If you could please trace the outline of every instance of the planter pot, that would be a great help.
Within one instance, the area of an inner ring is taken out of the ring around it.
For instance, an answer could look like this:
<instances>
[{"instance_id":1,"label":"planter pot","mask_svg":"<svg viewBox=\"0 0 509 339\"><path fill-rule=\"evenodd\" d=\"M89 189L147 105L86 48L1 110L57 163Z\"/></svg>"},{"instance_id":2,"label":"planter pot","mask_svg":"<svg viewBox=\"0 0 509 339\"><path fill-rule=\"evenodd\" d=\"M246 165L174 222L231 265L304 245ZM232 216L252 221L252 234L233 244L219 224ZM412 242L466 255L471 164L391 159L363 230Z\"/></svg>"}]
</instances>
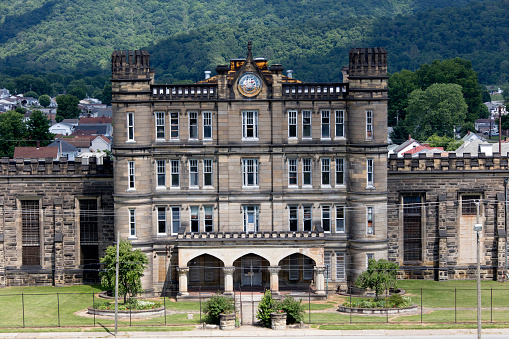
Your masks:
<instances>
[{"instance_id":1,"label":"planter pot","mask_svg":"<svg viewBox=\"0 0 509 339\"><path fill-rule=\"evenodd\" d=\"M363 314L378 315L393 314L397 314L409 312L417 310L417 305L413 305L409 307L401 308L366 308L348 307L340 305L338 308L338 312L350 313Z\"/></svg>"},{"instance_id":2,"label":"planter pot","mask_svg":"<svg viewBox=\"0 0 509 339\"><path fill-rule=\"evenodd\" d=\"M159 307L159 308L140 310L118 310L118 316L122 318L144 318L164 315L164 307ZM92 307L87 307L87 313L105 317L115 317L115 310L113 309L106 310L96 309Z\"/></svg>"},{"instance_id":3,"label":"planter pot","mask_svg":"<svg viewBox=\"0 0 509 339\"><path fill-rule=\"evenodd\" d=\"M229 314L225 314L221 313L220 316L220 329L223 330L231 330L235 329L235 320L236 318L235 313Z\"/></svg>"},{"instance_id":4,"label":"planter pot","mask_svg":"<svg viewBox=\"0 0 509 339\"><path fill-rule=\"evenodd\" d=\"M285 330L286 328L286 324L287 314L285 313L271 313L271 328L274 330Z\"/></svg>"}]
</instances>

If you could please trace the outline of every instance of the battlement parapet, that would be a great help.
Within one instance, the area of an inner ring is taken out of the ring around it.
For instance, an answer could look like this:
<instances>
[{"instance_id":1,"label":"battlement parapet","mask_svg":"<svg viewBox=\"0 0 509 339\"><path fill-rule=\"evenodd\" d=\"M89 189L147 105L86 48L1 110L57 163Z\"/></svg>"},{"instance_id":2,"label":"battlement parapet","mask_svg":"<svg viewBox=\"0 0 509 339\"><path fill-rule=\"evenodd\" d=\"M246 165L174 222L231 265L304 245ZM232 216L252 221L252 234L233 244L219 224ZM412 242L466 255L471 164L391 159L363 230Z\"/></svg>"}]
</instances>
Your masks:
<instances>
[{"instance_id":1,"label":"battlement parapet","mask_svg":"<svg viewBox=\"0 0 509 339\"><path fill-rule=\"evenodd\" d=\"M148 51L144 50L115 50L112 54L111 60L112 74L112 79L145 79L149 78L154 74L154 70L150 68L150 59Z\"/></svg>"},{"instance_id":2,"label":"battlement parapet","mask_svg":"<svg viewBox=\"0 0 509 339\"><path fill-rule=\"evenodd\" d=\"M383 48L352 48L349 52L349 78L352 78L356 76L387 76L387 51Z\"/></svg>"},{"instance_id":3,"label":"battlement parapet","mask_svg":"<svg viewBox=\"0 0 509 339\"><path fill-rule=\"evenodd\" d=\"M404 154L403 158L399 157L395 154L390 154L388 161L388 172L416 172L461 171L491 171L496 170L509 171L508 156L502 157L498 152L486 157L485 153L479 153L477 157L471 157L470 153L464 153L462 157L458 157L453 152L446 157L442 157L439 153L433 154L433 157L427 157L426 154L419 154L418 158L411 157L411 154Z\"/></svg>"},{"instance_id":4,"label":"battlement parapet","mask_svg":"<svg viewBox=\"0 0 509 339\"><path fill-rule=\"evenodd\" d=\"M47 158L43 161L36 158L28 159L19 158L11 159L5 157L0 160L0 176L55 176L98 176L113 177L113 164L109 157L102 158L102 164L97 164L97 157L91 157L85 161L81 158L76 158L75 161L68 161L65 157L55 160L52 158Z\"/></svg>"}]
</instances>

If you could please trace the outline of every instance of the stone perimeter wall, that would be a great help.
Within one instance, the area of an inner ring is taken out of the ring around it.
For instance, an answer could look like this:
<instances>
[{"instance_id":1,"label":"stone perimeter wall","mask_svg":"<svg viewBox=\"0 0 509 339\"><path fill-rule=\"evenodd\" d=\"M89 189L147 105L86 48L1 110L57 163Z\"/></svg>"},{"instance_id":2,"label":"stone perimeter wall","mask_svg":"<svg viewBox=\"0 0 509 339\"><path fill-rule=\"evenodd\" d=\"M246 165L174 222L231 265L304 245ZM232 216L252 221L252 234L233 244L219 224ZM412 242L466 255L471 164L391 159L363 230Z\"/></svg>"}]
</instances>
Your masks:
<instances>
[{"instance_id":1,"label":"stone perimeter wall","mask_svg":"<svg viewBox=\"0 0 509 339\"><path fill-rule=\"evenodd\" d=\"M43 284L48 285L83 283L83 268L80 264L80 246L79 203L80 199L97 199L98 213L98 240L99 256L103 255L106 247L114 242L113 219L113 165L109 158L104 160L103 165L97 165L96 158L90 158L88 164L82 164L81 159L72 162L62 157L59 162L49 158L45 160L31 159L12 159L2 158L0 162L0 209L2 213L0 220L0 286ZM41 237L40 266L22 266L21 200L39 200Z\"/></svg>"},{"instance_id":2,"label":"stone perimeter wall","mask_svg":"<svg viewBox=\"0 0 509 339\"><path fill-rule=\"evenodd\" d=\"M388 161L388 224L389 246L388 254L389 260L397 262L402 267L401 276L408 278L418 278L442 280L453 279L475 279L476 255L475 234L468 223L468 216L462 216L461 202L464 196L480 195L482 202L480 208L480 221L483 225L481 236L481 269L483 279L505 280L506 271L505 254L506 250L505 201L505 181L509 176L508 158L496 153L491 157L487 157L481 152L478 157L474 158L467 154L460 158L453 154L443 158L437 153L432 158L421 154L419 158L412 158L409 154L402 158L391 155ZM422 223L421 234L422 260L417 262L404 262L404 251L403 197L408 195L419 195L422 199ZM476 223L476 216L472 215L469 220Z\"/></svg>"}]
</instances>

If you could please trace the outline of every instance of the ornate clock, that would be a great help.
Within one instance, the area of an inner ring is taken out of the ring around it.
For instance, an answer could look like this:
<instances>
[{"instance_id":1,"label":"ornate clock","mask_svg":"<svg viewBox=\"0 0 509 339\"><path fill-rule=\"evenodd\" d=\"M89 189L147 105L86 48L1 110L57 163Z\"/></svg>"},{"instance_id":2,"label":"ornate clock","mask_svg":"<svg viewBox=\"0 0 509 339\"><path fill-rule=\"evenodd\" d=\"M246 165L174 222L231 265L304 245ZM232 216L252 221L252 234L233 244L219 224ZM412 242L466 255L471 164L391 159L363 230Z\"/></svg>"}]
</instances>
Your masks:
<instances>
[{"instance_id":1,"label":"ornate clock","mask_svg":"<svg viewBox=\"0 0 509 339\"><path fill-rule=\"evenodd\" d=\"M242 95L247 97L251 97L255 96L261 92L262 86L262 82L260 78L256 74L252 73L246 73L240 77L237 84L238 88Z\"/></svg>"}]
</instances>

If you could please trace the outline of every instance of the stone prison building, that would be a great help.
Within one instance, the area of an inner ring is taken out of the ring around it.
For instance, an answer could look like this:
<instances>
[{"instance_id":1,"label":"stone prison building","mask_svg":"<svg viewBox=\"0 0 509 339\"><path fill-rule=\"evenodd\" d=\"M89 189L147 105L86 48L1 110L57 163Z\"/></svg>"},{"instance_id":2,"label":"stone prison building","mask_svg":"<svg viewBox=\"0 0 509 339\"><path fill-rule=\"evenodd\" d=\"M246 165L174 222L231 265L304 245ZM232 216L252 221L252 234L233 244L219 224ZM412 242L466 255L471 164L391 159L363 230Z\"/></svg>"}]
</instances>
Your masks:
<instances>
[{"instance_id":1,"label":"stone prison building","mask_svg":"<svg viewBox=\"0 0 509 339\"><path fill-rule=\"evenodd\" d=\"M92 157L87 164L78 160L2 159L0 170L0 285L52 284L57 285L97 281L98 261L118 233L150 258L141 284L148 293L176 293L183 299L197 290L230 293L236 290L307 291L310 286L317 297L350 285L365 268L369 259L389 259L401 265L401 277L445 280L471 278L475 267L473 221L476 216L476 201L480 201L480 214L483 224L483 278L504 280L506 269L506 187L509 174L507 158L499 155L457 158L387 158L387 52L382 48L351 48L348 63L342 68L343 82L309 84L295 78L281 66L253 56L252 43L248 44L245 58L233 59L227 65L216 66L215 75L193 84L157 84L147 51L114 51L112 57L113 161L106 160L100 166Z\"/></svg>"}]
</instances>

